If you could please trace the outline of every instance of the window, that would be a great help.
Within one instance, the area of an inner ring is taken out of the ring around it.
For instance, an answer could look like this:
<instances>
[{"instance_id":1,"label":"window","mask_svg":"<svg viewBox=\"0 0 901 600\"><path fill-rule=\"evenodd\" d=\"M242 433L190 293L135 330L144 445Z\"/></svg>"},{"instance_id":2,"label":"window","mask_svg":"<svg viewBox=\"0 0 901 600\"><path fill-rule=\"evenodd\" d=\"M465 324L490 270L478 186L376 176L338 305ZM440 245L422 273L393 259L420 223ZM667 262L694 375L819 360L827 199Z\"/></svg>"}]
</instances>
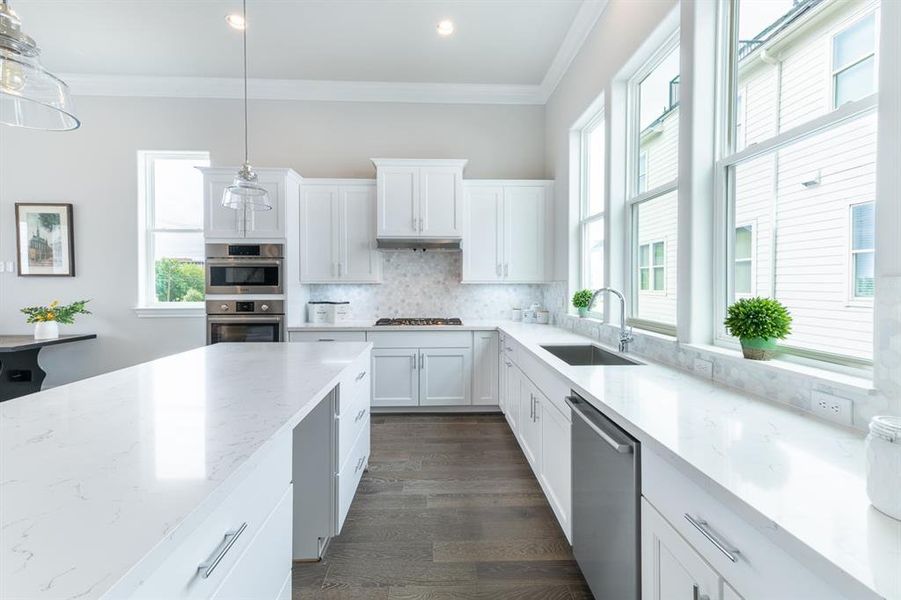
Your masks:
<instances>
[{"instance_id":1,"label":"window","mask_svg":"<svg viewBox=\"0 0 901 600\"><path fill-rule=\"evenodd\" d=\"M643 292L660 292L665 291L665 242L659 241L639 246L639 289Z\"/></svg>"},{"instance_id":2,"label":"window","mask_svg":"<svg viewBox=\"0 0 901 600\"><path fill-rule=\"evenodd\" d=\"M606 130L603 114L598 114L581 130L582 197L581 202L580 232L582 243L582 259L581 288L597 289L604 286L604 252L605 246L604 223L605 197L605 152ZM596 317L602 313L602 306L600 297L592 310Z\"/></svg>"},{"instance_id":3,"label":"window","mask_svg":"<svg viewBox=\"0 0 901 600\"><path fill-rule=\"evenodd\" d=\"M141 227L140 233L141 277L139 282L141 306L199 305L204 299L203 192L203 179L196 167L209 166L209 155L205 152L169 152L143 151L138 153Z\"/></svg>"},{"instance_id":4,"label":"window","mask_svg":"<svg viewBox=\"0 0 901 600\"><path fill-rule=\"evenodd\" d=\"M629 83L629 150L630 154L628 214L631 224L631 307L632 323L638 327L675 335L676 313L677 196L679 106L679 57L678 36L676 32L636 74Z\"/></svg>"},{"instance_id":5,"label":"window","mask_svg":"<svg viewBox=\"0 0 901 600\"><path fill-rule=\"evenodd\" d=\"M718 191L728 233L721 310L737 298L755 295L774 297L786 305L793 317L792 334L781 344L788 353L850 365L867 365L872 359L872 305L874 262L873 205L875 198L876 143L875 57L878 2L844 2L837 0L772 1L732 0L738 12L737 31L723 38L733 38L731 72L723 79L733 85L724 112L732 116L731 126L723 135L725 150L718 164L726 184ZM726 341L725 330L720 330L719 339Z\"/></svg>"},{"instance_id":6,"label":"window","mask_svg":"<svg viewBox=\"0 0 901 600\"><path fill-rule=\"evenodd\" d=\"M875 48L876 41L875 14L870 14L837 34L832 41L833 95L833 103L836 108L848 102L864 98L875 92Z\"/></svg>"},{"instance_id":7,"label":"window","mask_svg":"<svg viewBox=\"0 0 901 600\"><path fill-rule=\"evenodd\" d=\"M749 297L754 294L753 243L753 225L748 225L736 227L735 234L734 259L734 289L736 297Z\"/></svg>"},{"instance_id":8,"label":"window","mask_svg":"<svg viewBox=\"0 0 901 600\"><path fill-rule=\"evenodd\" d=\"M861 299L873 298L875 289L875 233L874 202L851 205L851 261L852 283L852 298Z\"/></svg>"}]
</instances>

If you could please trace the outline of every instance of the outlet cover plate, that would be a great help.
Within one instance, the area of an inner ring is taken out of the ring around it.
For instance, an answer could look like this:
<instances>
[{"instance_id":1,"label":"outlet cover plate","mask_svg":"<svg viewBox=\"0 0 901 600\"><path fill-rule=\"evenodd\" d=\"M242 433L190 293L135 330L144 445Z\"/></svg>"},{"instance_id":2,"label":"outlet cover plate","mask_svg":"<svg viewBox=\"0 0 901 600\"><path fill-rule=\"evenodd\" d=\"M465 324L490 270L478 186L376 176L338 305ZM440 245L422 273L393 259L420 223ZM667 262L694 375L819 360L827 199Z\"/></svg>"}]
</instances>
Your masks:
<instances>
[{"instance_id":1,"label":"outlet cover plate","mask_svg":"<svg viewBox=\"0 0 901 600\"><path fill-rule=\"evenodd\" d=\"M811 409L813 413L821 417L834 422L849 426L853 426L853 404L851 400L821 391L815 390L811 392Z\"/></svg>"}]
</instances>

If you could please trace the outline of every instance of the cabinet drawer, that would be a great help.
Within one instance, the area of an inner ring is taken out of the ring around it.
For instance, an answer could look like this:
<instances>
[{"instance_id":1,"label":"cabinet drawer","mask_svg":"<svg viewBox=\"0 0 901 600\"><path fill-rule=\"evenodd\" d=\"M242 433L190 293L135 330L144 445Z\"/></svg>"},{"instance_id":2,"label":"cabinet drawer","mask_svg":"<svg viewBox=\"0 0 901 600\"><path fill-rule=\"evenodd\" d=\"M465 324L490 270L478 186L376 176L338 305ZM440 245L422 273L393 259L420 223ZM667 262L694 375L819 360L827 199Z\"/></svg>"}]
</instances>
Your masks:
<instances>
[{"instance_id":1,"label":"cabinet drawer","mask_svg":"<svg viewBox=\"0 0 901 600\"><path fill-rule=\"evenodd\" d=\"M217 600L258 598L262 600L275 600L279 597L285 576L291 572L292 564L292 519L293 499L292 488L288 486L278 504L263 524L259 532L250 542L247 549L227 575L213 597Z\"/></svg>"},{"instance_id":2,"label":"cabinet drawer","mask_svg":"<svg viewBox=\"0 0 901 600\"><path fill-rule=\"evenodd\" d=\"M508 335L503 338L500 345L500 349L504 357L508 360L514 363L517 363L517 348L518 344Z\"/></svg>"},{"instance_id":3,"label":"cabinet drawer","mask_svg":"<svg viewBox=\"0 0 901 600\"><path fill-rule=\"evenodd\" d=\"M339 390L336 411L338 415L344 416L351 413L356 414L365 405L368 409L371 392L370 387L370 364L371 360L369 352L365 352L359 357L345 370L339 383Z\"/></svg>"},{"instance_id":4,"label":"cabinet drawer","mask_svg":"<svg viewBox=\"0 0 901 600\"><path fill-rule=\"evenodd\" d=\"M828 585L799 562L782 550L721 502L713 497L659 455L644 446L642 450L642 494L707 562L747 600L824 600L848 597L836 589ZM727 552L733 553L734 561L727 556ZM692 518L697 525L692 524L686 515Z\"/></svg>"},{"instance_id":5,"label":"cabinet drawer","mask_svg":"<svg viewBox=\"0 0 901 600\"><path fill-rule=\"evenodd\" d=\"M456 331L450 330L405 332L391 331L369 332L368 339L377 348L419 348L423 347L438 348L450 348L465 347L470 348L472 344L472 333L468 331Z\"/></svg>"},{"instance_id":6,"label":"cabinet drawer","mask_svg":"<svg viewBox=\"0 0 901 600\"><path fill-rule=\"evenodd\" d=\"M262 528L268 517L290 487L291 475L291 433L287 432L273 441L273 445L246 476L221 502L218 507L173 550L167 556L155 571L141 582L131 597L151 599L166 598L210 598ZM241 530L239 534L225 552L226 534ZM216 558L221 554L221 559L215 567L200 569L201 564ZM283 558L290 562L290 548Z\"/></svg>"},{"instance_id":7,"label":"cabinet drawer","mask_svg":"<svg viewBox=\"0 0 901 600\"><path fill-rule=\"evenodd\" d=\"M366 335L364 331L289 331L287 339L291 342L366 342Z\"/></svg>"},{"instance_id":8,"label":"cabinet drawer","mask_svg":"<svg viewBox=\"0 0 901 600\"><path fill-rule=\"evenodd\" d=\"M338 492L337 505L337 525L336 532L340 533L360 480L367 465L370 451L370 419L366 418L361 432L348 455L347 460L342 467L337 476L337 488Z\"/></svg>"},{"instance_id":9,"label":"cabinet drawer","mask_svg":"<svg viewBox=\"0 0 901 600\"><path fill-rule=\"evenodd\" d=\"M337 416L338 442L338 457L337 464L342 465L348 460L363 429L369 427L369 421L370 409L367 390L366 396L359 396L358 401L351 406L347 406L345 411ZM367 375L365 382L368 387L369 380Z\"/></svg>"}]
</instances>

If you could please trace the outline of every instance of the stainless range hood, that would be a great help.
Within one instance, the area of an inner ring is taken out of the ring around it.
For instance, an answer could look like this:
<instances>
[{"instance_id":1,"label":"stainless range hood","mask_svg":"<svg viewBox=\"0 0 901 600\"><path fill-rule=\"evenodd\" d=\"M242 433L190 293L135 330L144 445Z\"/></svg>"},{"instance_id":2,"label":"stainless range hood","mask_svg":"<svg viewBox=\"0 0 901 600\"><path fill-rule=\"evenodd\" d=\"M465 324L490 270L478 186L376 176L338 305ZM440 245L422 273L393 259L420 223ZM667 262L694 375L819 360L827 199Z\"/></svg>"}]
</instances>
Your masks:
<instances>
[{"instance_id":1,"label":"stainless range hood","mask_svg":"<svg viewBox=\"0 0 901 600\"><path fill-rule=\"evenodd\" d=\"M446 239L414 238L382 238L377 240L377 249L382 250L416 250L447 251L452 252L461 250L460 239L456 239L450 238Z\"/></svg>"}]
</instances>

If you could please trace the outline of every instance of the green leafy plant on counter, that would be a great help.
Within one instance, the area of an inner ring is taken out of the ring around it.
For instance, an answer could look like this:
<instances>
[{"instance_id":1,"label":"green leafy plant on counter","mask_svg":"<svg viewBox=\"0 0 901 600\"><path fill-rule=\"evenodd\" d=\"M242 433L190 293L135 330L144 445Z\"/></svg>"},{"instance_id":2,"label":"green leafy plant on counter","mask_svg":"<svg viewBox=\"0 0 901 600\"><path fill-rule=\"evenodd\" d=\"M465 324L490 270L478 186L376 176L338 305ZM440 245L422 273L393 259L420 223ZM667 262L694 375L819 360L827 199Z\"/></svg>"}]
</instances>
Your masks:
<instances>
[{"instance_id":1,"label":"green leafy plant on counter","mask_svg":"<svg viewBox=\"0 0 901 600\"><path fill-rule=\"evenodd\" d=\"M588 314L593 295L592 291L588 289L583 289L578 291L573 295L572 304L578 311L580 317L584 317Z\"/></svg>"},{"instance_id":2,"label":"green leafy plant on counter","mask_svg":"<svg viewBox=\"0 0 901 600\"><path fill-rule=\"evenodd\" d=\"M81 314L92 314L85 307L90 300L82 300L76 301L68 305L60 305L59 300L55 300L47 306L26 307L19 310L27 316L26 322L30 324L42 322L51 322L53 321L64 324L73 324L75 320L75 316Z\"/></svg>"},{"instance_id":3,"label":"green leafy plant on counter","mask_svg":"<svg viewBox=\"0 0 901 600\"><path fill-rule=\"evenodd\" d=\"M775 354L777 349L776 342L788 336L791 332L792 317L787 309L777 300L770 298L755 297L739 300L728 307L727 314L724 324L731 335L739 338L745 358L757 360L770 360Z\"/></svg>"}]
</instances>

